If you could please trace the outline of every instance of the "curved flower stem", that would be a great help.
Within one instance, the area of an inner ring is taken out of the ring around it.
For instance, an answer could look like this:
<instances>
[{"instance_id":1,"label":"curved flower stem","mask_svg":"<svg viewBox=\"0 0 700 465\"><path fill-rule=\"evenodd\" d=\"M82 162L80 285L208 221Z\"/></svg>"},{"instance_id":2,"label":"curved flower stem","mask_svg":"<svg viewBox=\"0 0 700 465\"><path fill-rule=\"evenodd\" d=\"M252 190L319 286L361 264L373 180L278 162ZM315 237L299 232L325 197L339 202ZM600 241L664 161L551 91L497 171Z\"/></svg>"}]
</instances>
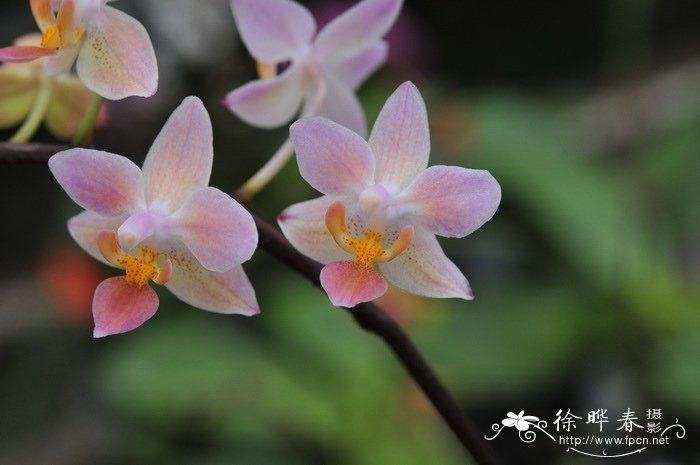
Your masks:
<instances>
[{"instance_id":1,"label":"curved flower stem","mask_svg":"<svg viewBox=\"0 0 700 465\"><path fill-rule=\"evenodd\" d=\"M496 465L500 463L490 445L483 439L482 435L463 411L458 402L442 382L411 339L391 316L386 313L376 304L371 302L358 305L351 309L345 309L363 329L378 336L387 344L406 370L433 405L456 437L478 465ZM305 276L317 287L321 288L319 277L322 265L298 252L287 240L278 229L259 217L244 204L254 218L259 234L259 246L293 269Z\"/></svg>"},{"instance_id":2,"label":"curved flower stem","mask_svg":"<svg viewBox=\"0 0 700 465\"><path fill-rule=\"evenodd\" d=\"M87 109L82 121L72 141L73 146L84 146L90 138L93 132L103 101L102 97L93 93Z\"/></svg>"},{"instance_id":3,"label":"curved flower stem","mask_svg":"<svg viewBox=\"0 0 700 465\"><path fill-rule=\"evenodd\" d=\"M236 191L236 196L244 201L249 201L273 179L282 169L295 151L288 137L285 141L267 162L247 181ZM320 71L314 68L312 71L316 85L316 91L313 97L305 107L298 119L311 116L318 113L325 100L327 92L327 86L322 76Z\"/></svg>"},{"instance_id":4,"label":"curved flower stem","mask_svg":"<svg viewBox=\"0 0 700 465\"><path fill-rule=\"evenodd\" d=\"M294 149L288 137L263 167L258 170L253 176L240 187L236 193L237 197L245 201L249 201L261 190L267 185L270 181L286 164L289 159L294 153Z\"/></svg>"},{"instance_id":5,"label":"curved flower stem","mask_svg":"<svg viewBox=\"0 0 700 465\"><path fill-rule=\"evenodd\" d=\"M42 75L39 78L39 85L37 94L32 107L27 117L21 126L13 136L9 140L9 142L16 143L25 143L29 141L38 129L45 116L52 93L52 87L51 79L46 76Z\"/></svg>"},{"instance_id":6,"label":"curved flower stem","mask_svg":"<svg viewBox=\"0 0 700 465\"><path fill-rule=\"evenodd\" d=\"M346 309L358 325L367 331L375 334L385 342L436 409L453 433L478 465L496 465L500 463L489 444L465 414L457 401L442 382L411 339L398 324L395 320L374 303L363 303L351 309ZM317 287L321 287L319 278L322 265L298 252L287 240L278 229L259 217L249 209L255 221L259 236L259 246L282 262L306 277ZM67 147L42 144L23 144L19 145L0 143L0 162L11 162L19 158L46 162L50 155Z\"/></svg>"}]
</instances>

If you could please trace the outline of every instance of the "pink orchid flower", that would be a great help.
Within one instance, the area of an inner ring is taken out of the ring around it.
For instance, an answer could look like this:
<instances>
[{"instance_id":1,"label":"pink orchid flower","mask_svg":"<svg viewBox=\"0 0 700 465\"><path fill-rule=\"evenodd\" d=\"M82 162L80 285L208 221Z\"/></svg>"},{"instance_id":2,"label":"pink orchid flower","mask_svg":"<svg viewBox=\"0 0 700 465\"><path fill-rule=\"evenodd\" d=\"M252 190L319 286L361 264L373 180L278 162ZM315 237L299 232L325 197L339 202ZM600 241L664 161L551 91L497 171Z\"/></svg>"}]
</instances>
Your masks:
<instances>
[{"instance_id":1,"label":"pink orchid flower","mask_svg":"<svg viewBox=\"0 0 700 465\"><path fill-rule=\"evenodd\" d=\"M13 46L0 48L0 61L17 63L31 61L44 57L48 57L43 63L45 74L53 75L68 71L77 59L77 74L88 89L107 99L116 100L131 96L151 96L157 91L158 73L154 50L145 28L135 19L105 4L110 0L30 0L31 10L42 34L41 46Z\"/></svg>"},{"instance_id":2,"label":"pink orchid flower","mask_svg":"<svg viewBox=\"0 0 700 465\"><path fill-rule=\"evenodd\" d=\"M382 39L397 19L403 0L364 0L336 18L316 35L316 23L310 12L304 6L289 0L232 0L231 5L241 39L256 60L260 79L247 84L229 93L222 103L248 124L264 128L276 128L289 121L299 110L304 101L303 116L323 115L363 135L367 132L364 113L353 91L387 59L387 45Z\"/></svg>"},{"instance_id":3,"label":"pink orchid flower","mask_svg":"<svg viewBox=\"0 0 700 465\"><path fill-rule=\"evenodd\" d=\"M208 186L213 158L211 121L200 100L189 96L173 113L152 145L141 170L127 158L106 152L77 148L58 153L48 161L51 171L70 197L86 211L70 219L68 223L69 232L81 247L97 259L125 270L125 276L109 278L101 283L95 291L93 306L95 325L94 336L99 337L133 330L155 314L158 306L158 296L148 285L149 280L165 285L180 299L196 307L214 312L252 315L259 312L254 291L240 264L251 257L257 245L258 234L251 215L239 204L224 192Z\"/></svg>"},{"instance_id":4,"label":"pink orchid flower","mask_svg":"<svg viewBox=\"0 0 700 465\"><path fill-rule=\"evenodd\" d=\"M377 298L385 293L388 281L406 292L432 297L474 298L465 276L444 254L435 236L463 237L477 229L494 215L501 198L500 185L487 171L444 166L427 167L430 145L426 107L419 92L412 83L406 82L397 89L381 110L368 141L346 128L321 117L305 118L293 124L290 130L301 176L325 196L288 207L278 218L282 231L294 246L307 256L326 264L321 273L321 283L334 305L348 307Z\"/></svg>"}]
</instances>

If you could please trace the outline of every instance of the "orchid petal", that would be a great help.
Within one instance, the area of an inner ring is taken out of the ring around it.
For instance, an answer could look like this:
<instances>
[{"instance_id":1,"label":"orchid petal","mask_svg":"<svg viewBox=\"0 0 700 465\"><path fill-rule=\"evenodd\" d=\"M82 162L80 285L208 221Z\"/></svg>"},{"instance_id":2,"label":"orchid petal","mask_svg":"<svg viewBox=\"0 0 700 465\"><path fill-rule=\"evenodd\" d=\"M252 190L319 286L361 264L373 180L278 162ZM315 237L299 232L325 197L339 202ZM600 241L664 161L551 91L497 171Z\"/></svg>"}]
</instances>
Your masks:
<instances>
[{"instance_id":1,"label":"orchid petal","mask_svg":"<svg viewBox=\"0 0 700 465\"><path fill-rule=\"evenodd\" d=\"M56 24L61 40L64 44L67 42L69 43L73 41L77 31L75 17L75 13L76 7L75 0L63 0L59 7L56 19Z\"/></svg>"},{"instance_id":2,"label":"orchid petal","mask_svg":"<svg viewBox=\"0 0 700 465\"><path fill-rule=\"evenodd\" d=\"M187 197L194 191L208 185L213 161L213 141L211 121L208 114L201 101L196 97L191 96L184 99L171 115L152 145L144 162L143 171L148 206L155 206L167 214L180 207Z\"/></svg>"},{"instance_id":3,"label":"orchid petal","mask_svg":"<svg viewBox=\"0 0 700 465\"><path fill-rule=\"evenodd\" d=\"M218 313L231 314L241 314L249 316L259 313L259 309L254 290L242 268L237 266L223 273L209 271L202 267L194 257L186 250L182 248L171 251L168 255L173 264L172 276L165 286L179 299L197 308Z\"/></svg>"},{"instance_id":4,"label":"orchid petal","mask_svg":"<svg viewBox=\"0 0 700 465\"><path fill-rule=\"evenodd\" d=\"M377 41L388 32L398 16L402 5L402 0L364 0L348 10L336 18L320 31L315 41L314 50L319 56L325 59L334 59L338 60L352 56L365 49Z\"/></svg>"},{"instance_id":5,"label":"orchid petal","mask_svg":"<svg viewBox=\"0 0 700 465\"><path fill-rule=\"evenodd\" d=\"M53 83L54 89L52 94L52 98L47 108L45 119L46 126L50 132L58 138L63 139L69 139L76 133L88 107L92 94L79 80L74 77L65 75L55 77ZM100 116L104 119L105 113Z\"/></svg>"},{"instance_id":6,"label":"orchid petal","mask_svg":"<svg viewBox=\"0 0 700 465\"><path fill-rule=\"evenodd\" d=\"M360 303L367 302L379 297L387 291L388 286L386 280L375 270L353 261L340 261L327 264L320 273L320 282L334 306L351 308Z\"/></svg>"},{"instance_id":7,"label":"orchid petal","mask_svg":"<svg viewBox=\"0 0 700 465\"><path fill-rule=\"evenodd\" d=\"M463 237L476 230L493 216L500 202L501 193L499 184L488 171L448 166L432 166L423 172L406 190L404 194L406 200L414 204L421 222L433 233L448 237Z\"/></svg>"},{"instance_id":8,"label":"orchid petal","mask_svg":"<svg viewBox=\"0 0 700 465\"><path fill-rule=\"evenodd\" d=\"M324 102L318 114L324 116L337 123L353 131L365 139L367 132L367 126L364 111L358 99L352 90L331 76L327 76L326 81L327 90Z\"/></svg>"},{"instance_id":9,"label":"orchid petal","mask_svg":"<svg viewBox=\"0 0 700 465\"><path fill-rule=\"evenodd\" d=\"M32 14L40 30L44 32L52 26L53 26L55 19L52 6L52 0L30 0L30 6Z\"/></svg>"},{"instance_id":10,"label":"orchid petal","mask_svg":"<svg viewBox=\"0 0 700 465\"><path fill-rule=\"evenodd\" d=\"M224 272L251 258L257 246L258 236L254 221L250 213L231 197L220 190L210 187L205 187L192 193L180 208L170 216L171 225L176 228L181 239L203 267L211 271Z\"/></svg>"},{"instance_id":11,"label":"orchid petal","mask_svg":"<svg viewBox=\"0 0 700 465\"><path fill-rule=\"evenodd\" d=\"M135 19L124 13L106 5L101 13L91 25L77 59L77 72L84 84L94 92L108 99L117 100L130 96L151 96L157 91L158 72L154 50L145 28Z\"/></svg>"},{"instance_id":12,"label":"orchid petal","mask_svg":"<svg viewBox=\"0 0 700 465\"><path fill-rule=\"evenodd\" d=\"M79 0L76 5L76 15L82 19L82 20L87 21L92 18L96 16L101 12L108 1L115 1L113 0ZM60 0L54 0L58 3L60 3Z\"/></svg>"},{"instance_id":13,"label":"orchid petal","mask_svg":"<svg viewBox=\"0 0 700 465\"><path fill-rule=\"evenodd\" d=\"M56 54L43 60L43 71L46 75L53 76L69 71L76 59L80 50L80 46L76 44L74 45L61 47Z\"/></svg>"},{"instance_id":14,"label":"orchid petal","mask_svg":"<svg viewBox=\"0 0 700 465\"><path fill-rule=\"evenodd\" d=\"M295 248L305 255L324 264L336 261L347 260L350 256L339 247L326 227L325 218L326 213L331 204L338 198L324 196L319 198L295 204L284 210L278 217L278 223L283 233Z\"/></svg>"},{"instance_id":15,"label":"orchid petal","mask_svg":"<svg viewBox=\"0 0 700 465\"><path fill-rule=\"evenodd\" d=\"M136 328L141 325L155 314L159 304L158 296L153 289L146 285L141 287L129 284L124 277L115 277L104 280L96 289L93 300L93 314L95 325L93 336L97 338L127 332Z\"/></svg>"},{"instance_id":16,"label":"orchid petal","mask_svg":"<svg viewBox=\"0 0 700 465\"><path fill-rule=\"evenodd\" d=\"M381 41L372 45L366 49L340 62L331 62L325 66L330 72L332 76L346 87L350 89L356 89L364 82L366 78L377 70L386 60L388 52L388 46L386 42Z\"/></svg>"},{"instance_id":17,"label":"orchid petal","mask_svg":"<svg viewBox=\"0 0 700 465\"><path fill-rule=\"evenodd\" d=\"M413 241L407 250L391 261L386 263L379 263L379 268L389 282L409 293L431 297L455 297L469 300L473 299L473 294L467 281L462 273L444 254L440 245L433 234L416 227Z\"/></svg>"},{"instance_id":18,"label":"orchid petal","mask_svg":"<svg viewBox=\"0 0 700 465\"><path fill-rule=\"evenodd\" d=\"M110 264L105 259L99 249L97 240L100 233L104 231L116 231L125 220L125 216L103 216L91 211L85 211L69 219L67 226L70 234L77 244L94 258L105 264Z\"/></svg>"},{"instance_id":19,"label":"orchid petal","mask_svg":"<svg viewBox=\"0 0 700 465\"><path fill-rule=\"evenodd\" d=\"M507 427L512 427L516 425L517 419L509 418L502 420L502 424Z\"/></svg>"},{"instance_id":20,"label":"orchid petal","mask_svg":"<svg viewBox=\"0 0 700 465\"><path fill-rule=\"evenodd\" d=\"M299 110L303 96L302 88L301 71L298 66L293 65L280 75L274 78L254 81L246 84L228 93L221 103L228 108L243 121L254 126L267 129L276 128L289 121Z\"/></svg>"},{"instance_id":21,"label":"orchid petal","mask_svg":"<svg viewBox=\"0 0 700 465\"><path fill-rule=\"evenodd\" d=\"M20 67L2 66L0 69L0 128L6 128L14 126L20 123L28 114L32 106L37 93L37 80L35 76Z\"/></svg>"},{"instance_id":22,"label":"orchid petal","mask_svg":"<svg viewBox=\"0 0 700 465\"><path fill-rule=\"evenodd\" d=\"M125 214L140 209L143 201L143 182L140 170L134 163L122 156L90 149L75 148L60 152L51 157L49 161L49 168L59 183L73 200L83 208L108 216L115 216Z\"/></svg>"},{"instance_id":23,"label":"orchid petal","mask_svg":"<svg viewBox=\"0 0 700 465\"><path fill-rule=\"evenodd\" d=\"M15 63L23 63L56 54L56 50L32 46L7 46L9 47L0 48L0 62Z\"/></svg>"},{"instance_id":24,"label":"orchid petal","mask_svg":"<svg viewBox=\"0 0 700 465\"><path fill-rule=\"evenodd\" d=\"M252 56L260 61L274 63L295 57L305 52L316 30L316 24L314 18L305 7L295 2L287 0L232 0L231 5L234 17L241 39Z\"/></svg>"},{"instance_id":25,"label":"orchid petal","mask_svg":"<svg viewBox=\"0 0 700 465\"><path fill-rule=\"evenodd\" d=\"M405 187L427 167L430 150L430 143L427 113L424 102L419 92L411 82L404 82L387 100L376 121L369 139L369 144L377 159L376 181L399 189Z\"/></svg>"},{"instance_id":26,"label":"orchid petal","mask_svg":"<svg viewBox=\"0 0 700 465\"><path fill-rule=\"evenodd\" d=\"M356 133L332 121L319 117L303 118L296 122L290 127L290 138L297 154L297 160L301 176L313 187L324 194L358 193L365 187L372 183L374 172L374 158L366 141Z\"/></svg>"}]
</instances>

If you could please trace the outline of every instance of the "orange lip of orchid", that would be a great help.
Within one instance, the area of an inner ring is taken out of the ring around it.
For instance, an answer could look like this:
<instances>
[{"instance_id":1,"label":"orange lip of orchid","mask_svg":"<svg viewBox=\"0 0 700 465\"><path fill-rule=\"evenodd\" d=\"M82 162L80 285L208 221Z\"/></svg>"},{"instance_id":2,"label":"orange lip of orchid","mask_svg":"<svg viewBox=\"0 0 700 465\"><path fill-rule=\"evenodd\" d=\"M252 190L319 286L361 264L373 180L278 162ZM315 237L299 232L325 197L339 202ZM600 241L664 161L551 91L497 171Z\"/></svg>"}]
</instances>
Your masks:
<instances>
[{"instance_id":1,"label":"orange lip of orchid","mask_svg":"<svg viewBox=\"0 0 700 465\"><path fill-rule=\"evenodd\" d=\"M394 259L406 250L413 242L414 230L412 226L407 226L402 229L394 243L387 249L382 248L383 237L381 233L370 230L366 230L363 238L354 238L349 234L345 223L346 211L345 206L340 202L335 202L328 208L325 219L327 227L338 246L347 252L355 256L355 262L370 268L374 262L388 262Z\"/></svg>"},{"instance_id":2,"label":"orange lip of orchid","mask_svg":"<svg viewBox=\"0 0 700 465\"><path fill-rule=\"evenodd\" d=\"M42 33L41 47L47 49L58 50L62 47L66 46L70 46L78 42L81 38L84 31L75 24L75 4L74 0L63 0L60 5L57 14L53 12L50 0L32 0L30 3L33 15Z\"/></svg>"},{"instance_id":3,"label":"orange lip of orchid","mask_svg":"<svg viewBox=\"0 0 700 465\"><path fill-rule=\"evenodd\" d=\"M172 263L168 258L161 268L157 264L159 253L142 246L139 257L130 255L122 250L118 243L116 235L114 231L104 231L98 235L98 246L101 253L108 262L117 267L125 270L126 274L125 278L127 283L141 288L146 285L149 279L153 280L157 284L163 285L168 282L172 273Z\"/></svg>"}]
</instances>

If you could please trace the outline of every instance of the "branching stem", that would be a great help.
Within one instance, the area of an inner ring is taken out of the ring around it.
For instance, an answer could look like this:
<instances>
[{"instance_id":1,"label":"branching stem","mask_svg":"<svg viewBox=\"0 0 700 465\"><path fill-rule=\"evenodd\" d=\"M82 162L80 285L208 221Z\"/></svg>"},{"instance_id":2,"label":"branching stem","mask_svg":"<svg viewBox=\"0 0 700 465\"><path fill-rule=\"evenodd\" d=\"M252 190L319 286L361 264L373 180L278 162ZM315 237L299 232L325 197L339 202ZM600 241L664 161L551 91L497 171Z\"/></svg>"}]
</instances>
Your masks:
<instances>
[{"instance_id":1,"label":"branching stem","mask_svg":"<svg viewBox=\"0 0 700 465\"><path fill-rule=\"evenodd\" d=\"M285 141L267 162L247 181L237 190L236 196L245 201L249 201L273 179L282 169L295 151L288 137ZM314 95L307 103L299 118L311 116L318 114L326 98L327 92L327 86L320 70L310 66L309 71L313 75L315 86L315 91Z\"/></svg>"}]
</instances>

